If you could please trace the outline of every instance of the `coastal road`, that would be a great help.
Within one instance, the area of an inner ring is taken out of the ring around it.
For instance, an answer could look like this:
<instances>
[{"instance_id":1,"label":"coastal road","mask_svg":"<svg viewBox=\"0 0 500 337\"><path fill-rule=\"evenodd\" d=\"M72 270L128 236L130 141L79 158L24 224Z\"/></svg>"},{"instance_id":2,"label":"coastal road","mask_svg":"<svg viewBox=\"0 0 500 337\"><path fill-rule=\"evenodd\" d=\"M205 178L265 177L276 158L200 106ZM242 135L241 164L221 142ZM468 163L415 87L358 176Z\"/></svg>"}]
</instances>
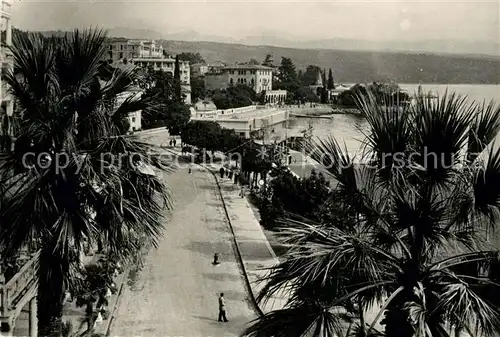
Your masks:
<instances>
[{"instance_id":1,"label":"coastal road","mask_svg":"<svg viewBox=\"0 0 500 337\"><path fill-rule=\"evenodd\" d=\"M165 219L166 230L158 249L151 251L139 278L133 287L125 286L111 331L111 336L192 337L207 337L238 336L249 321L257 317L250 304L241 269L236 260L232 239L224 211L213 176L197 166L190 175L186 169L180 169L176 172L164 177L175 199L175 209ZM218 310L218 295L221 291L225 294L229 323L217 322ZM212 266L213 255L216 251L220 254L222 263L218 266Z\"/></svg>"}]
</instances>

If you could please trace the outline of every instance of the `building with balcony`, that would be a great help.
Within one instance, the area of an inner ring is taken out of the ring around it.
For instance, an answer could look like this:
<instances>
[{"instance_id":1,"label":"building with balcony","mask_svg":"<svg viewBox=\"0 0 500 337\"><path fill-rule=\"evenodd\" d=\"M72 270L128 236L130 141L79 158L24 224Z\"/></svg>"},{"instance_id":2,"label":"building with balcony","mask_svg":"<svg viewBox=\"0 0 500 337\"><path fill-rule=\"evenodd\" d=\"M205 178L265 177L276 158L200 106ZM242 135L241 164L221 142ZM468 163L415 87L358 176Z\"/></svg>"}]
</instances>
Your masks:
<instances>
[{"instance_id":1,"label":"building with balcony","mask_svg":"<svg viewBox=\"0 0 500 337\"><path fill-rule=\"evenodd\" d=\"M139 40L134 40L123 38L110 38L106 40L107 50L105 59L113 62L125 59L142 58L160 58L164 57L164 50L161 44L157 44L154 40L149 41Z\"/></svg>"},{"instance_id":2,"label":"building with balcony","mask_svg":"<svg viewBox=\"0 0 500 337\"><path fill-rule=\"evenodd\" d=\"M0 34L1 38L0 53L0 94L1 110L0 114L6 113L8 116L12 116L13 112L13 101L10 96L3 80L5 73L13 68L13 58L8 48L12 43L12 34L11 11L12 0L1 0L1 19L0 28L1 32Z\"/></svg>"},{"instance_id":3,"label":"building with balcony","mask_svg":"<svg viewBox=\"0 0 500 337\"><path fill-rule=\"evenodd\" d=\"M206 90L214 90L225 89L232 85L247 85L253 88L257 94L263 91L272 91L272 68L258 65L234 65L220 68L205 74L205 86Z\"/></svg>"},{"instance_id":4,"label":"building with balcony","mask_svg":"<svg viewBox=\"0 0 500 337\"><path fill-rule=\"evenodd\" d=\"M175 59L171 58L156 57L142 57L140 58L134 58L130 59L131 63L137 66L144 67L152 67L156 71L160 70L165 72L169 74L170 76L174 76L175 66ZM182 93L185 95L185 104L191 104L191 97L190 74L190 66L188 61L179 61L180 69L180 76Z\"/></svg>"}]
</instances>

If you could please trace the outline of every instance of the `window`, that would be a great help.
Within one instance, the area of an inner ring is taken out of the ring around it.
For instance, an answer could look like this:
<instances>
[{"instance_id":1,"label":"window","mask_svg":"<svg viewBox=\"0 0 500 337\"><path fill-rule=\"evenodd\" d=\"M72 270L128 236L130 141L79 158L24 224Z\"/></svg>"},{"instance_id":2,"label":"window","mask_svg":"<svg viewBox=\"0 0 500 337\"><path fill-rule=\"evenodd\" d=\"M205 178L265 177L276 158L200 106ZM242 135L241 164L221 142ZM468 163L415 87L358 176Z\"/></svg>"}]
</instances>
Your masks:
<instances>
[{"instance_id":1,"label":"window","mask_svg":"<svg viewBox=\"0 0 500 337\"><path fill-rule=\"evenodd\" d=\"M233 75L235 73L233 72L235 71L231 70L230 69L229 74Z\"/></svg>"},{"instance_id":2,"label":"window","mask_svg":"<svg viewBox=\"0 0 500 337\"><path fill-rule=\"evenodd\" d=\"M230 84L233 85L234 83L233 78L230 79Z\"/></svg>"},{"instance_id":3,"label":"window","mask_svg":"<svg viewBox=\"0 0 500 337\"><path fill-rule=\"evenodd\" d=\"M109 50L113 50L113 45L109 45Z\"/></svg>"},{"instance_id":4,"label":"window","mask_svg":"<svg viewBox=\"0 0 500 337\"><path fill-rule=\"evenodd\" d=\"M132 123L135 123L136 121L136 117L132 117Z\"/></svg>"},{"instance_id":5,"label":"window","mask_svg":"<svg viewBox=\"0 0 500 337\"><path fill-rule=\"evenodd\" d=\"M125 49L123 47L125 46L121 45L120 46L120 50L121 50Z\"/></svg>"},{"instance_id":6,"label":"window","mask_svg":"<svg viewBox=\"0 0 500 337\"><path fill-rule=\"evenodd\" d=\"M119 58L122 59L123 57L123 52L120 52L119 54Z\"/></svg>"},{"instance_id":7,"label":"window","mask_svg":"<svg viewBox=\"0 0 500 337\"><path fill-rule=\"evenodd\" d=\"M110 51L109 53L108 51L109 59L111 59L113 58L113 53Z\"/></svg>"},{"instance_id":8,"label":"window","mask_svg":"<svg viewBox=\"0 0 500 337\"><path fill-rule=\"evenodd\" d=\"M257 71L253 70L252 69L251 74L255 75L257 73L255 72Z\"/></svg>"},{"instance_id":9,"label":"window","mask_svg":"<svg viewBox=\"0 0 500 337\"><path fill-rule=\"evenodd\" d=\"M255 83L255 82L253 78L252 77L251 81L252 87Z\"/></svg>"}]
</instances>

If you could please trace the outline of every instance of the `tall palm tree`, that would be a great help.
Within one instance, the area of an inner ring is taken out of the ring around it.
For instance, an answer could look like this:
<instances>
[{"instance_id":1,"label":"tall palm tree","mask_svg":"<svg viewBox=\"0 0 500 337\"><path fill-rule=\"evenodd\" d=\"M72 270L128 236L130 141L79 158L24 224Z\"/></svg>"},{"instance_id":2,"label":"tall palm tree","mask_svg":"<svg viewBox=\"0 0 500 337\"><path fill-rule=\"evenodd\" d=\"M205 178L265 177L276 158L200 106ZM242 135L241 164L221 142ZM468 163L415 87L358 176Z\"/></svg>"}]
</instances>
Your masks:
<instances>
[{"instance_id":1,"label":"tall palm tree","mask_svg":"<svg viewBox=\"0 0 500 337\"><path fill-rule=\"evenodd\" d=\"M309 150L312 157L323 165L337 182L327 206L335 216L325 223L286 221L282 235L290 248L283 261L271 270L258 299L263 302L284 291L290 299L284 309L265 314L245 331L244 335L253 337L274 336L343 336L346 331L345 313L339 313L339 307L358 315L357 336L370 336L376 323L383 317L386 337L445 337L465 330L472 336L498 336L500 332L500 312L484 289L491 286L498 287L490 276L478 272L478 264L498 259L499 239L494 235L500 209L500 150L493 147L494 139L500 129L500 108L492 104L468 104L465 98L446 94L436 101L419 96L415 104L402 111L396 111L390 106L380 106L374 95L358 97L358 104L369 124L365 150L367 158L363 165L356 164L353 157L333 139L317 140ZM370 326L364 322L365 313L377 305L382 305Z\"/></svg>"},{"instance_id":2,"label":"tall palm tree","mask_svg":"<svg viewBox=\"0 0 500 337\"><path fill-rule=\"evenodd\" d=\"M5 77L15 101L15 114L21 117L13 151L3 151L0 158L0 185L2 189L0 209L0 246L5 254L9 255L34 242L40 250L38 257L38 303L39 335L48 336L60 333L64 292L73 286L73 276L80 266L79 257L86 243L96 244L100 240L111 254L124 257L138 248L137 243L145 238L156 243L163 233L162 211L171 206L169 193L160 176L146 172L141 166L153 167L163 172L170 169L170 165L148 154L152 148L133 137L123 135L122 122L129 112L136 111L154 103L132 95L119 102L120 95L124 94L137 80L134 70L114 70L109 77L104 75L102 59L106 51L104 32L97 30L75 31L61 38L44 38L40 34L15 32L11 49L14 59L14 70Z\"/></svg>"}]
</instances>

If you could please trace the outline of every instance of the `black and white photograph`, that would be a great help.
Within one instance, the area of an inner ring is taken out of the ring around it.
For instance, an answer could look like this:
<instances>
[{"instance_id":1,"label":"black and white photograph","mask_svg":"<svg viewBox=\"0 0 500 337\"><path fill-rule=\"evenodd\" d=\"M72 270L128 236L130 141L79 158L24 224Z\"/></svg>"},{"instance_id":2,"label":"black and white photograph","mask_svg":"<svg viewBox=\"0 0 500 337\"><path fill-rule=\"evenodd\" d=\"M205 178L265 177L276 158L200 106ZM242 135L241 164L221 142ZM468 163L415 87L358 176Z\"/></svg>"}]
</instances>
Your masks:
<instances>
[{"instance_id":1,"label":"black and white photograph","mask_svg":"<svg viewBox=\"0 0 500 337\"><path fill-rule=\"evenodd\" d=\"M500 337L500 0L0 0L0 337Z\"/></svg>"}]
</instances>

